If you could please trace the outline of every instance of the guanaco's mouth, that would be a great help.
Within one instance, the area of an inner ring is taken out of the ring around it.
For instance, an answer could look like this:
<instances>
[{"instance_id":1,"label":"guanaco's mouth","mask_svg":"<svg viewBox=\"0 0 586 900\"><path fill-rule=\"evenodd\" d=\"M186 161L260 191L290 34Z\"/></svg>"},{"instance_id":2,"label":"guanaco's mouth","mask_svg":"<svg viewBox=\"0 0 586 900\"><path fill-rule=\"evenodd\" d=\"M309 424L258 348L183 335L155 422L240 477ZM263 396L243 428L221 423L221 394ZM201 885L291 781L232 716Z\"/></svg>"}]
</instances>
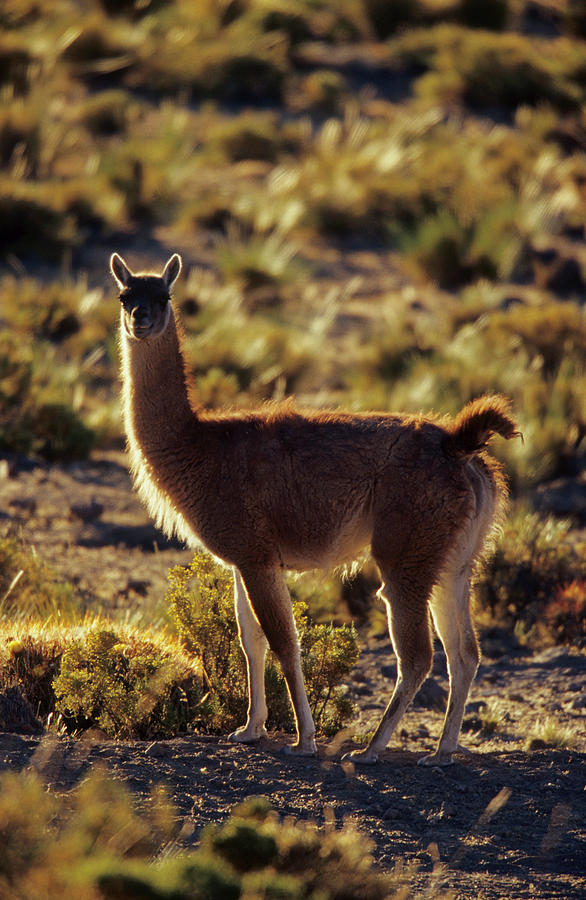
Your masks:
<instances>
[{"instance_id":1,"label":"guanaco's mouth","mask_svg":"<svg viewBox=\"0 0 586 900\"><path fill-rule=\"evenodd\" d=\"M153 324L141 324L127 320L125 323L125 329L128 336L137 340L143 340L149 337L153 331Z\"/></svg>"},{"instance_id":2,"label":"guanaco's mouth","mask_svg":"<svg viewBox=\"0 0 586 900\"><path fill-rule=\"evenodd\" d=\"M136 325L132 326L132 335L139 339L145 338L150 335L153 330L152 325Z\"/></svg>"}]
</instances>

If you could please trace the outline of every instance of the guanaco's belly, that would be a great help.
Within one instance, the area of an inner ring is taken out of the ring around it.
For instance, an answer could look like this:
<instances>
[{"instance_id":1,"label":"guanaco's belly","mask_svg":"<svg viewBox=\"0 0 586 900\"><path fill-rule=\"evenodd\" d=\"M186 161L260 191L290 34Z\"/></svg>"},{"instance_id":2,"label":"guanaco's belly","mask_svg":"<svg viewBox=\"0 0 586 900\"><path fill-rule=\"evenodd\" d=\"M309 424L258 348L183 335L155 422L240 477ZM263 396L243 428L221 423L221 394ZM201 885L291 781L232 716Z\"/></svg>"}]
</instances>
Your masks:
<instances>
[{"instance_id":1,"label":"guanaco's belly","mask_svg":"<svg viewBox=\"0 0 586 900\"><path fill-rule=\"evenodd\" d=\"M348 523L336 530L327 534L317 535L307 535L306 541L297 541L285 540L278 545L282 564L287 568L299 571L303 571L317 568L324 569L329 569L349 564L357 558L369 544L372 536L372 527L370 522L363 518Z\"/></svg>"}]
</instances>

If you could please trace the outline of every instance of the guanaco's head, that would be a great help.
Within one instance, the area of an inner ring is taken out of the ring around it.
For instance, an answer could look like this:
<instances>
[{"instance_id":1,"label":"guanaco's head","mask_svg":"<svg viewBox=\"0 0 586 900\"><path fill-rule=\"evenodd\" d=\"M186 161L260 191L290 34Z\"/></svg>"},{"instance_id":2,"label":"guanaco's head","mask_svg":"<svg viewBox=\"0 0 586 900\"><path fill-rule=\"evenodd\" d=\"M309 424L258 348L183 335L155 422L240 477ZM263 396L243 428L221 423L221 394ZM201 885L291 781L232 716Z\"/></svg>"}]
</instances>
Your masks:
<instances>
[{"instance_id":1,"label":"guanaco's head","mask_svg":"<svg viewBox=\"0 0 586 900\"><path fill-rule=\"evenodd\" d=\"M169 259L161 275L138 273L133 273L118 253L113 253L110 262L111 271L120 289L120 299L122 306L122 327L128 337L139 340L156 338L165 331L171 315L170 302L171 288L181 272L182 264L180 255L175 254Z\"/></svg>"}]
</instances>

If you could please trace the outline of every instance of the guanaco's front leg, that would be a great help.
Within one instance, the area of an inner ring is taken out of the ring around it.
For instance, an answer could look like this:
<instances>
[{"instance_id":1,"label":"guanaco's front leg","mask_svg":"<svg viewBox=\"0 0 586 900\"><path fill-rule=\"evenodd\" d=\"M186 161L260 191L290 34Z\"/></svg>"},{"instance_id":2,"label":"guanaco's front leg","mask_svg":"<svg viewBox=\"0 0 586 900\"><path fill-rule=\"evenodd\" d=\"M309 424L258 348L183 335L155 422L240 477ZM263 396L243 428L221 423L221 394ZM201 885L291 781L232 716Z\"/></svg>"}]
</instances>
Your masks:
<instances>
[{"instance_id":1,"label":"guanaco's front leg","mask_svg":"<svg viewBox=\"0 0 586 900\"><path fill-rule=\"evenodd\" d=\"M297 732L297 740L287 751L307 757L316 754L315 728L305 689L301 667L299 643L289 593L281 572L277 570L257 567L252 567L241 570L242 577L250 603L272 650L279 659L287 685L294 713Z\"/></svg>"},{"instance_id":2,"label":"guanaco's front leg","mask_svg":"<svg viewBox=\"0 0 586 900\"><path fill-rule=\"evenodd\" d=\"M265 725L267 714L265 691L265 662L268 643L260 624L250 604L242 578L238 569L234 567L234 592L236 617L241 645L245 655L247 668L248 694L249 701L246 724L240 727L230 735L230 740L246 743L253 742L267 735Z\"/></svg>"}]
</instances>

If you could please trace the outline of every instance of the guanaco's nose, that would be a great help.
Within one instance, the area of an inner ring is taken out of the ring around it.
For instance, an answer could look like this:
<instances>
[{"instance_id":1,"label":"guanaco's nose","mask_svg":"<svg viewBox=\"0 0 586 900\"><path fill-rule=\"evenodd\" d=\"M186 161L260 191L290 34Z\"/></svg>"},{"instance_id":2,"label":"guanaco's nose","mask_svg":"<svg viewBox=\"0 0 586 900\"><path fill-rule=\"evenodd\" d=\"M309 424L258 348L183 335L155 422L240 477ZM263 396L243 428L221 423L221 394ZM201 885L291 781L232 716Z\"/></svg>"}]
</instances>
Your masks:
<instances>
[{"instance_id":1,"label":"guanaco's nose","mask_svg":"<svg viewBox=\"0 0 586 900\"><path fill-rule=\"evenodd\" d=\"M145 309L138 306L134 307L131 313L131 318L134 326L143 327L147 327L151 325L151 318L149 312Z\"/></svg>"}]
</instances>

